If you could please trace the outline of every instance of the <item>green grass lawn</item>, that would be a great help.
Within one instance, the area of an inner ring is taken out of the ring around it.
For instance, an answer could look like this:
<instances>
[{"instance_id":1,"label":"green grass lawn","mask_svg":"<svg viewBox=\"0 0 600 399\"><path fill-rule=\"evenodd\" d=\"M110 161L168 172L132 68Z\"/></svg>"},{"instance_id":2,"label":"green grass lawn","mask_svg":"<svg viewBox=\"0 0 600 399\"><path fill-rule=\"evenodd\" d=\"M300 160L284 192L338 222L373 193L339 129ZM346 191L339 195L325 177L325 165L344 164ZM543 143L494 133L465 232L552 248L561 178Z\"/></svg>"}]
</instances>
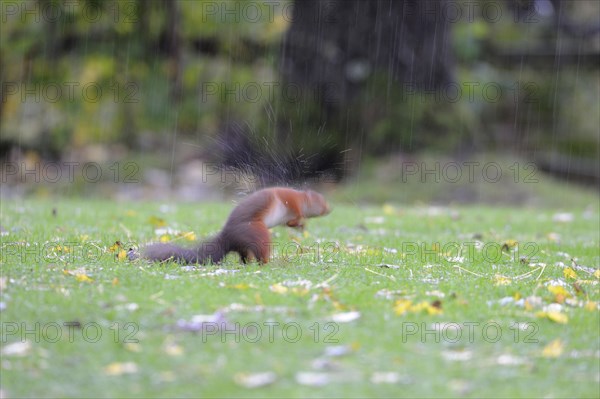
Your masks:
<instances>
[{"instance_id":1,"label":"green grass lawn","mask_svg":"<svg viewBox=\"0 0 600 399\"><path fill-rule=\"evenodd\" d=\"M233 205L229 204L143 204L62 200L53 202L2 200L0 224L9 232L1 237L1 390L4 397L229 397L430 396L507 397L597 397L600 387L599 296L599 216L597 207L565 211L490 207L361 207L337 204L329 216L309 221L304 235L287 228L273 228L276 249L268 265L241 265L232 253L223 264L197 267L118 260L110 248L117 240L126 243L157 241L162 233L188 246L191 242L176 233L194 232L197 240L219 230Z\"/></svg>"}]
</instances>

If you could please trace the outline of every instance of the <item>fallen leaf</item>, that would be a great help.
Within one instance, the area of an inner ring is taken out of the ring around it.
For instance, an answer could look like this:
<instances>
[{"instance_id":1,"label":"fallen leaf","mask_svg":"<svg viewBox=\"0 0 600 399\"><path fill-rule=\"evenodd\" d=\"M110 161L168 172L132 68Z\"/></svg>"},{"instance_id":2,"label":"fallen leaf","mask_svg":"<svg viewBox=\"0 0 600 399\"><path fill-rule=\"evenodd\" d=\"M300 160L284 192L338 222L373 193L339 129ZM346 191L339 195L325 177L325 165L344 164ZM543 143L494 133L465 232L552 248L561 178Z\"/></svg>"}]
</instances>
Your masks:
<instances>
[{"instance_id":1,"label":"fallen leaf","mask_svg":"<svg viewBox=\"0 0 600 399\"><path fill-rule=\"evenodd\" d=\"M556 303L564 303L565 299L566 299L572 296L571 295L563 286L561 286L552 285L547 287L549 292L551 292L555 297L554 299Z\"/></svg>"},{"instance_id":2,"label":"fallen leaf","mask_svg":"<svg viewBox=\"0 0 600 399\"><path fill-rule=\"evenodd\" d=\"M138 353L142 351L142 348L140 344L138 343L129 342L124 344L124 348L128 351L136 353Z\"/></svg>"},{"instance_id":3,"label":"fallen leaf","mask_svg":"<svg viewBox=\"0 0 600 399\"><path fill-rule=\"evenodd\" d=\"M161 218L155 216L151 216L148 220L150 224L154 226L155 228L158 227L162 227L166 226L166 222Z\"/></svg>"},{"instance_id":4,"label":"fallen leaf","mask_svg":"<svg viewBox=\"0 0 600 399\"><path fill-rule=\"evenodd\" d=\"M352 311L350 312L336 313L331 316L331 320L334 322L341 323L346 323L354 321L360 318L361 316L360 312L356 311Z\"/></svg>"},{"instance_id":5,"label":"fallen leaf","mask_svg":"<svg viewBox=\"0 0 600 399\"><path fill-rule=\"evenodd\" d=\"M441 353L443 358L448 361L458 361L462 362L471 360L473 354L472 352L468 350L464 350L452 351L448 350L450 351L444 351Z\"/></svg>"},{"instance_id":6,"label":"fallen leaf","mask_svg":"<svg viewBox=\"0 0 600 399\"><path fill-rule=\"evenodd\" d=\"M276 381L276 373L268 371L270 372L248 373L239 373L234 376L235 383L245 388L254 389L252 388L257 388L272 384Z\"/></svg>"},{"instance_id":7,"label":"fallen leaf","mask_svg":"<svg viewBox=\"0 0 600 399\"><path fill-rule=\"evenodd\" d=\"M16 356L21 357L26 356L30 352L31 348L31 343L28 341L23 341L21 342L15 342L7 345L2 348L0 352L1 356Z\"/></svg>"},{"instance_id":8,"label":"fallen leaf","mask_svg":"<svg viewBox=\"0 0 600 399\"><path fill-rule=\"evenodd\" d=\"M116 241L113 245L109 247L109 251L112 253L116 252L120 249L122 248L122 243L120 241Z\"/></svg>"},{"instance_id":9,"label":"fallen leaf","mask_svg":"<svg viewBox=\"0 0 600 399\"><path fill-rule=\"evenodd\" d=\"M510 239L510 240L505 241L502 246L502 251L508 251L512 248L516 247L518 244L519 243L515 240Z\"/></svg>"},{"instance_id":10,"label":"fallen leaf","mask_svg":"<svg viewBox=\"0 0 600 399\"><path fill-rule=\"evenodd\" d=\"M171 237L169 235L165 234L164 234L159 237L159 242L163 243L167 243L167 242L171 241Z\"/></svg>"},{"instance_id":11,"label":"fallen leaf","mask_svg":"<svg viewBox=\"0 0 600 399\"><path fill-rule=\"evenodd\" d=\"M374 384L395 384L401 381L401 377L399 373L395 372L374 372L371 376L370 381Z\"/></svg>"},{"instance_id":12,"label":"fallen leaf","mask_svg":"<svg viewBox=\"0 0 600 399\"><path fill-rule=\"evenodd\" d=\"M288 288L278 283L271 285L269 288L271 291L280 294L284 294L288 292Z\"/></svg>"},{"instance_id":13,"label":"fallen leaf","mask_svg":"<svg viewBox=\"0 0 600 399\"><path fill-rule=\"evenodd\" d=\"M346 355L352 352L353 350L351 346L347 345L337 345L335 346L329 346L325 348L324 356L329 357L337 357Z\"/></svg>"},{"instance_id":14,"label":"fallen leaf","mask_svg":"<svg viewBox=\"0 0 600 399\"><path fill-rule=\"evenodd\" d=\"M75 274L75 279L80 282L93 282L93 279L88 276L85 274Z\"/></svg>"},{"instance_id":15,"label":"fallen leaf","mask_svg":"<svg viewBox=\"0 0 600 399\"><path fill-rule=\"evenodd\" d=\"M382 208L384 214L389 216L394 215L396 214L396 210L395 207L389 204L384 204Z\"/></svg>"},{"instance_id":16,"label":"fallen leaf","mask_svg":"<svg viewBox=\"0 0 600 399\"><path fill-rule=\"evenodd\" d=\"M412 303L412 301L407 299L400 299L395 302L394 306L394 310L397 315L402 315L408 312L411 307Z\"/></svg>"},{"instance_id":17,"label":"fallen leaf","mask_svg":"<svg viewBox=\"0 0 600 399\"><path fill-rule=\"evenodd\" d=\"M501 354L497 359L497 363L504 366L519 365L520 365L526 362L523 358L511 355L512 354Z\"/></svg>"},{"instance_id":18,"label":"fallen leaf","mask_svg":"<svg viewBox=\"0 0 600 399\"><path fill-rule=\"evenodd\" d=\"M555 215L554 213L552 220L556 222L567 223L571 222L575 219L572 213L556 213Z\"/></svg>"},{"instance_id":19,"label":"fallen leaf","mask_svg":"<svg viewBox=\"0 0 600 399\"><path fill-rule=\"evenodd\" d=\"M182 232L184 233L180 233L178 236L182 237L187 240L190 241L196 241L197 239L197 237L194 232Z\"/></svg>"},{"instance_id":20,"label":"fallen leaf","mask_svg":"<svg viewBox=\"0 0 600 399\"><path fill-rule=\"evenodd\" d=\"M311 386L323 386L328 384L331 382L331 378L330 374L321 372L297 372L295 378L297 383L302 385Z\"/></svg>"},{"instance_id":21,"label":"fallen leaf","mask_svg":"<svg viewBox=\"0 0 600 399\"><path fill-rule=\"evenodd\" d=\"M244 283L240 283L236 284L227 286L225 287L230 288L238 290L246 290L250 288L251 288L251 285ZM254 287L252 285L252 288L256 288Z\"/></svg>"},{"instance_id":22,"label":"fallen leaf","mask_svg":"<svg viewBox=\"0 0 600 399\"><path fill-rule=\"evenodd\" d=\"M168 342L163 345L163 350L167 355L172 356L179 356L183 354L183 348L179 345L172 342Z\"/></svg>"},{"instance_id":23,"label":"fallen leaf","mask_svg":"<svg viewBox=\"0 0 600 399\"><path fill-rule=\"evenodd\" d=\"M418 313L424 311L431 315L441 314L442 312L441 305L442 307L441 301L437 300L431 303L431 304L426 301L414 304L411 300L405 299L400 299L395 302L394 310L397 315L402 315L408 312L414 313Z\"/></svg>"},{"instance_id":24,"label":"fallen leaf","mask_svg":"<svg viewBox=\"0 0 600 399\"><path fill-rule=\"evenodd\" d=\"M555 339L547 345L544 348L542 352L542 356L548 358L556 358L560 356L563 352L564 348L564 344L558 339Z\"/></svg>"},{"instance_id":25,"label":"fallen leaf","mask_svg":"<svg viewBox=\"0 0 600 399\"><path fill-rule=\"evenodd\" d=\"M563 273L566 279L575 279L578 277L575 271L569 267L567 267L563 269Z\"/></svg>"},{"instance_id":26,"label":"fallen leaf","mask_svg":"<svg viewBox=\"0 0 600 399\"><path fill-rule=\"evenodd\" d=\"M425 301L415 304L409 309L410 312L417 313L424 311L431 315L435 315L440 314L442 313L441 306L441 302L439 303L439 307L429 303ZM434 303L438 302L439 301L434 301Z\"/></svg>"},{"instance_id":27,"label":"fallen leaf","mask_svg":"<svg viewBox=\"0 0 600 399\"><path fill-rule=\"evenodd\" d=\"M125 374L134 374L138 372L138 366L133 362L126 362L122 363L118 362L115 362L108 365L104 368L104 374L111 376L119 376Z\"/></svg>"},{"instance_id":28,"label":"fallen leaf","mask_svg":"<svg viewBox=\"0 0 600 399\"><path fill-rule=\"evenodd\" d=\"M555 311L543 311L541 312L536 313L537 318L546 318L557 323L562 324L567 324L568 322L568 316L565 314L561 312Z\"/></svg>"},{"instance_id":29,"label":"fallen leaf","mask_svg":"<svg viewBox=\"0 0 600 399\"><path fill-rule=\"evenodd\" d=\"M116 256L117 260L122 261L128 259L128 252L123 249L120 249Z\"/></svg>"},{"instance_id":30,"label":"fallen leaf","mask_svg":"<svg viewBox=\"0 0 600 399\"><path fill-rule=\"evenodd\" d=\"M510 278L497 274L494 277L494 284L497 286L510 285L511 283L511 282Z\"/></svg>"}]
</instances>

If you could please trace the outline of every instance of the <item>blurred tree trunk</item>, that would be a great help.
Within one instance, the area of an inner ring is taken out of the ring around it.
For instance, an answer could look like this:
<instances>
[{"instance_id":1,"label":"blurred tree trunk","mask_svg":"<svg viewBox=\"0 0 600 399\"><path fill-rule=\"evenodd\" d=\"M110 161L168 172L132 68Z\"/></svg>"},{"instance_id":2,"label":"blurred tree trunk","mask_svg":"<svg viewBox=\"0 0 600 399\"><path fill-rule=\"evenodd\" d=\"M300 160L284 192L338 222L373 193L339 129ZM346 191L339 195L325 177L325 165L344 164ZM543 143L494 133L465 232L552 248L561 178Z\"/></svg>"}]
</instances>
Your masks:
<instances>
[{"instance_id":1,"label":"blurred tree trunk","mask_svg":"<svg viewBox=\"0 0 600 399\"><path fill-rule=\"evenodd\" d=\"M285 80L318 90L323 96L322 100L342 105L352 96L356 94L362 82L377 69L386 71L390 80L401 86L429 90L437 89L450 81L454 63L452 55L448 18L443 18L441 14L443 0L356 0L336 1L303 0L294 2L294 18L284 40L281 61L281 71Z\"/></svg>"},{"instance_id":2,"label":"blurred tree trunk","mask_svg":"<svg viewBox=\"0 0 600 399\"><path fill-rule=\"evenodd\" d=\"M396 91L437 90L452 81L454 65L449 18L444 18L442 11L445 0L349 0L341 1L297 0L294 4L293 19L282 44L280 62L283 90L300 88L302 101L291 101L283 94L278 112L275 136L277 142L297 159L303 157L304 174L325 173L340 179L359 163L362 150L369 151L375 141L371 134L375 125L387 117L385 112L398 104L389 102L390 88ZM396 150L387 139L412 143L412 130L390 128L381 145L388 152ZM372 92L373 81L378 81L380 91ZM429 134L437 135L433 128Z\"/></svg>"},{"instance_id":3,"label":"blurred tree trunk","mask_svg":"<svg viewBox=\"0 0 600 399\"><path fill-rule=\"evenodd\" d=\"M169 59L170 75L170 96L173 102L180 103L183 93L181 71L181 66L182 51L180 27L181 22L179 6L177 1L169 0L164 0L164 4L166 9L166 37L167 51Z\"/></svg>"}]
</instances>

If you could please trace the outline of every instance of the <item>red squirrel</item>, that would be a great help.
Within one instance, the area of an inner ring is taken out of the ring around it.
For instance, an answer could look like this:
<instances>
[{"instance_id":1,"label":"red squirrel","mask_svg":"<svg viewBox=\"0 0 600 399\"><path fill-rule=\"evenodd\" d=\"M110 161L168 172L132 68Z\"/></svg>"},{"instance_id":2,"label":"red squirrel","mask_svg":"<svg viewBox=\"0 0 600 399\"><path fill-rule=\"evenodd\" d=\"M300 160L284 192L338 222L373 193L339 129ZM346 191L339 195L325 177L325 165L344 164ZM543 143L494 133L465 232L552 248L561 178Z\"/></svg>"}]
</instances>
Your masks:
<instances>
[{"instance_id":1,"label":"red squirrel","mask_svg":"<svg viewBox=\"0 0 600 399\"><path fill-rule=\"evenodd\" d=\"M304 219L328 214L330 209L324 197L320 194L312 190L302 191L280 187L273 187L260 190L243 199L232 211L223 228L217 235L193 248L187 249L171 244L160 243L151 245L142 250L142 257L154 261L174 260L183 263L219 263L228 253L233 251L239 254L243 263L255 259L259 262L265 264L269 261L271 238L269 228L282 224L299 229L304 229Z\"/></svg>"}]
</instances>

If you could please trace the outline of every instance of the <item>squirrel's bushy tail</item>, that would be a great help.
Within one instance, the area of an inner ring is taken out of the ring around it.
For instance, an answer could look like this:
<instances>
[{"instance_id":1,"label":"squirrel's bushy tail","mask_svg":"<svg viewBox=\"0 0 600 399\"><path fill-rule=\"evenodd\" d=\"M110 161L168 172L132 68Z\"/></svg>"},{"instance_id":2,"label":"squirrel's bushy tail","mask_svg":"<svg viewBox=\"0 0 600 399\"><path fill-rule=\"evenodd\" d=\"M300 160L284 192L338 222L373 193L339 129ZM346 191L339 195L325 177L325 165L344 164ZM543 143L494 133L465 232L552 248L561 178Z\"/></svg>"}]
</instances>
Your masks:
<instances>
[{"instance_id":1,"label":"squirrel's bushy tail","mask_svg":"<svg viewBox=\"0 0 600 399\"><path fill-rule=\"evenodd\" d=\"M152 244L141 250L141 257L153 261L164 261L171 260L187 264L205 264L210 262L215 263L219 263L229 251L226 247L221 234L216 236L201 243L193 248L185 248L169 243L162 243Z\"/></svg>"}]
</instances>

